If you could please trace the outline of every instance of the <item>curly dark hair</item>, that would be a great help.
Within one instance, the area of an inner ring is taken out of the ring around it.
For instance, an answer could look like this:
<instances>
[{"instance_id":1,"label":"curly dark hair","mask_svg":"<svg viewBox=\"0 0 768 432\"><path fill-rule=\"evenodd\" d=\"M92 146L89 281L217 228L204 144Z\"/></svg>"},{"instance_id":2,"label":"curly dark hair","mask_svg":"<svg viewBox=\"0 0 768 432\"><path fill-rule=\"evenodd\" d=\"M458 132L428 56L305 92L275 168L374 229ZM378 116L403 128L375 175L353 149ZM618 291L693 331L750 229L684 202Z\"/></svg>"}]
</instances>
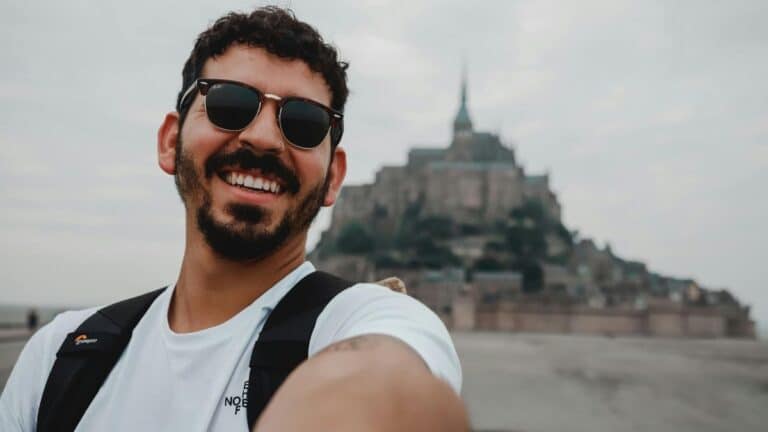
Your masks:
<instances>
[{"instance_id":1,"label":"curly dark hair","mask_svg":"<svg viewBox=\"0 0 768 432\"><path fill-rule=\"evenodd\" d=\"M199 35L192 51L184 66L182 73L182 87L177 97L176 109L179 113L179 122L181 128L194 98L182 99L183 93L201 75L204 64L209 59L221 55L231 46L237 44L263 48L268 52L281 58L302 60L313 71L322 75L332 93L331 108L342 112L348 96L346 71L349 63L339 60L337 50L325 41L315 28L297 19L292 11L275 6L266 6L255 10L250 14L231 12L220 18L210 27ZM332 144L336 146L341 137L341 122L338 130L330 136L337 137Z\"/></svg>"}]
</instances>

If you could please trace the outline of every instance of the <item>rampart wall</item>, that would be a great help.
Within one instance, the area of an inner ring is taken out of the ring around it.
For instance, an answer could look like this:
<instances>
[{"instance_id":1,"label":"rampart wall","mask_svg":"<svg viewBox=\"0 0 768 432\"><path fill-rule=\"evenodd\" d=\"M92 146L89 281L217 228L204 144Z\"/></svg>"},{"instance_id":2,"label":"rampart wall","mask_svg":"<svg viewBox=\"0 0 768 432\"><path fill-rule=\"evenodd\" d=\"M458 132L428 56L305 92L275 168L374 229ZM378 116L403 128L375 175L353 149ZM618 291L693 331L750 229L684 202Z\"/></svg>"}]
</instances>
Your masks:
<instances>
[{"instance_id":1,"label":"rampart wall","mask_svg":"<svg viewBox=\"0 0 768 432\"><path fill-rule=\"evenodd\" d=\"M754 326L747 318L730 317L715 308L653 307L641 310L627 308L599 309L578 305L550 305L503 302L496 304L471 307L468 299L463 298L454 303L452 318L448 323L461 330L591 334L600 335L707 338L736 337L754 338Z\"/></svg>"}]
</instances>

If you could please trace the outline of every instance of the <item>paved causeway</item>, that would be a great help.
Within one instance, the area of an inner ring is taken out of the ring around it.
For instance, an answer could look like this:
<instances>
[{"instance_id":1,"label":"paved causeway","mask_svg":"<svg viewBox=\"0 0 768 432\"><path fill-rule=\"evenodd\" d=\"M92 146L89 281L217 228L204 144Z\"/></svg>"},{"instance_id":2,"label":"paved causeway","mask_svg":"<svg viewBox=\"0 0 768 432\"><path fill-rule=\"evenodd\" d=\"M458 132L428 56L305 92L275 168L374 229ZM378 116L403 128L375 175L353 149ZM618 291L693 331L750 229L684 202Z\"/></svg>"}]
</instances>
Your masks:
<instances>
[{"instance_id":1,"label":"paved causeway","mask_svg":"<svg viewBox=\"0 0 768 432\"><path fill-rule=\"evenodd\" d=\"M731 340L688 340L489 333L454 333L454 337L464 368L464 395L476 431L551 432L559 431L580 432L610 431L615 432L666 431L685 432L734 431L764 431L768 420L768 344L762 342ZM0 342L0 389L3 385L24 343L13 339Z\"/></svg>"},{"instance_id":2,"label":"paved causeway","mask_svg":"<svg viewBox=\"0 0 768 432\"><path fill-rule=\"evenodd\" d=\"M535 432L554 431L584 432L607 431L617 432L646 431L706 432L711 431L764 431L768 420L768 343L734 340L690 340L592 337L580 336L484 333L455 333L454 337L464 368L464 395L476 430Z\"/></svg>"}]
</instances>

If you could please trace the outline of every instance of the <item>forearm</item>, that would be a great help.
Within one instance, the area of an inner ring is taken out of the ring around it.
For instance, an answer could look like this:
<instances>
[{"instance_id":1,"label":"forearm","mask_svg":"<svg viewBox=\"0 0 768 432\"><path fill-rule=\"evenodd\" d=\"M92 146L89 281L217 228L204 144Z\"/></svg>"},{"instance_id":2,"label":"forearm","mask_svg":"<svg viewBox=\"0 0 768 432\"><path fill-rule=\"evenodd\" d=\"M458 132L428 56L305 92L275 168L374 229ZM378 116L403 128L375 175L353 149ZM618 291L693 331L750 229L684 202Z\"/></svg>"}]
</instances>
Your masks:
<instances>
[{"instance_id":1,"label":"forearm","mask_svg":"<svg viewBox=\"0 0 768 432\"><path fill-rule=\"evenodd\" d=\"M374 348L362 351L334 350L322 353L303 363L285 382L263 414L255 430L259 432L283 431L287 432L312 430L397 432L414 430L423 431L466 431L468 422L462 402L449 386L433 376L420 360L414 361L411 355Z\"/></svg>"}]
</instances>

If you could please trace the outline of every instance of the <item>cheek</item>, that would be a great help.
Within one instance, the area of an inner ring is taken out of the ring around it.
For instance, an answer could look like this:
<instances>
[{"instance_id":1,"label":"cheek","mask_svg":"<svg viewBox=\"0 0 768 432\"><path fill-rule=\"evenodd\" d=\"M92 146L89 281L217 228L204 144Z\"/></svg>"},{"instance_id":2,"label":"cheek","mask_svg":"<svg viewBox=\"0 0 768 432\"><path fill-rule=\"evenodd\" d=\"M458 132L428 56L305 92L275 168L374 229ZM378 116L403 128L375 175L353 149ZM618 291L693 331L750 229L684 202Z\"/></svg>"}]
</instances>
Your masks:
<instances>
[{"instance_id":1,"label":"cheek","mask_svg":"<svg viewBox=\"0 0 768 432\"><path fill-rule=\"evenodd\" d=\"M229 134L210 128L208 128L198 122L194 122L193 124L185 125L181 135L181 147L187 156L194 160L195 164L200 171L208 158L223 148L231 137Z\"/></svg>"},{"instance_id":2,"label":"cheek","mask_svg":"<svg viewBox=\"0 0 768 432\"><path fill-rule=\"evenodd\" d=\"M327 174L330 162L330 150L324 144L318 148L308 151L303 151L299 150L298 153L294 152L293 159L295 169L298 176L304 183L313 185L324 181Z\"/></svg>"}]
</instances>

